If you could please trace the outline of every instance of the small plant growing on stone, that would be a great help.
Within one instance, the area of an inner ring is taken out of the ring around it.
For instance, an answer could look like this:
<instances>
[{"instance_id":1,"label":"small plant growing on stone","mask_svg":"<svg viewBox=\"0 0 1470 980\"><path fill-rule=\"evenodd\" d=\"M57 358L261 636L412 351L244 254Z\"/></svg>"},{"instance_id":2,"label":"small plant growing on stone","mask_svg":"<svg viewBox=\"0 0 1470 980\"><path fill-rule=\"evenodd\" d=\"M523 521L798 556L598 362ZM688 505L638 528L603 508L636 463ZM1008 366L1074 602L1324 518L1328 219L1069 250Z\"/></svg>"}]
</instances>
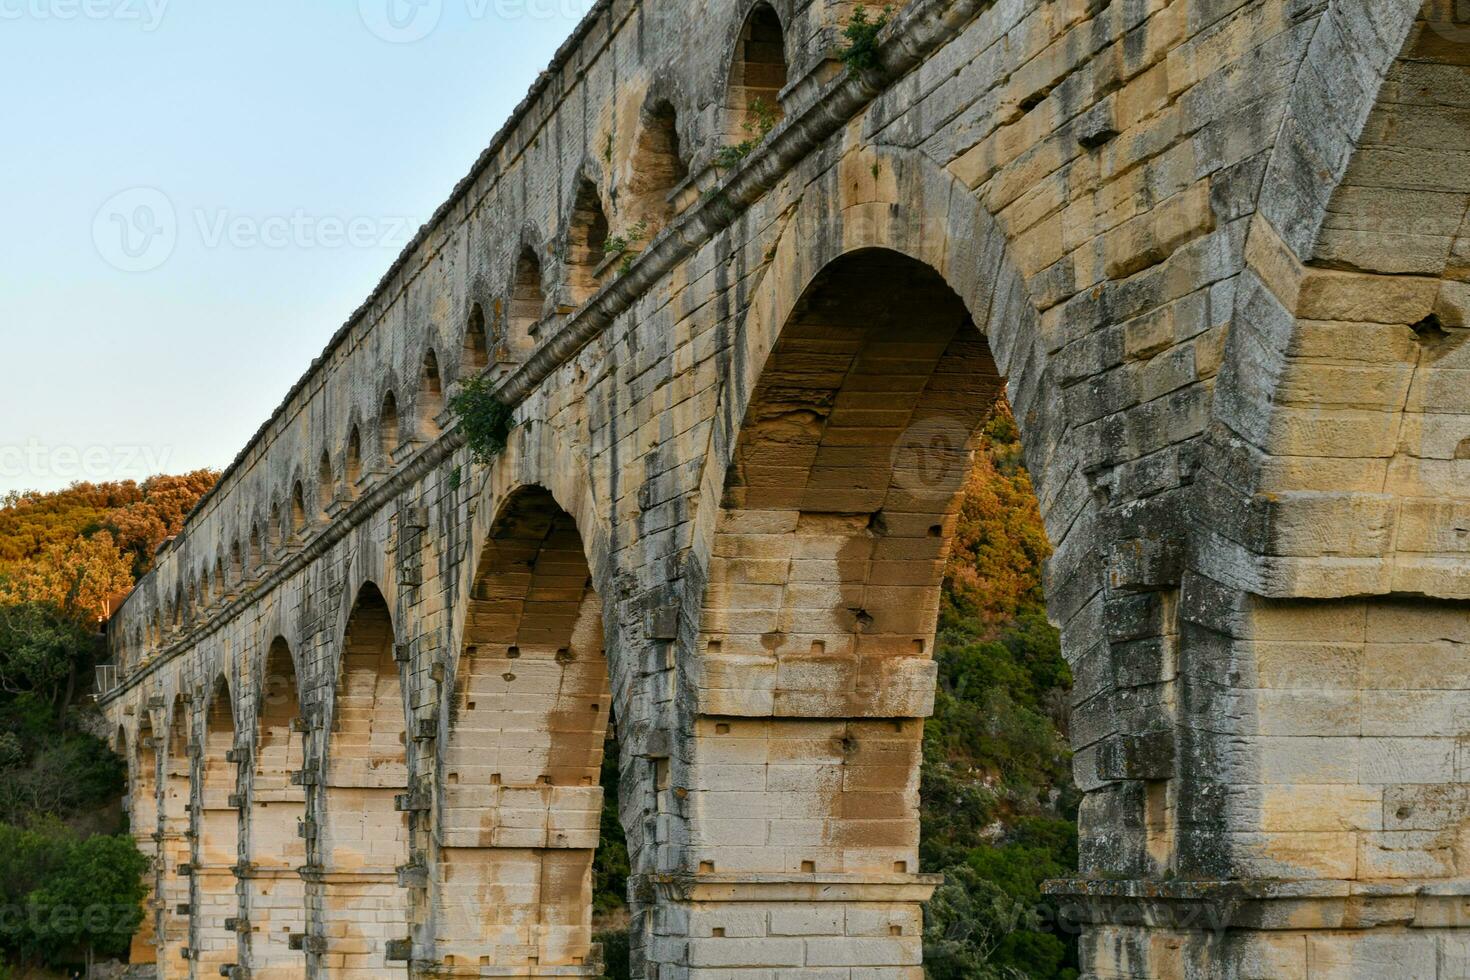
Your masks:
<instances>
[{"instance_id":1,"label":"small plant growing on stone","mask_svg":"<svg viewBox=\"0 0 1470 980\"><path fill-rule=\"evenodd\" d=\"M641 220L629 229L625 236L611 235L607 237L603 244L603 251L605 256L619 255L623 254L634 244L646 237L648 230L647 220Z\"/></svg>"},{"instance_id":2,"label":"small plant growing on stone","mask_svg":"<svg viewBox=\"0 0 1470 980\"><path fill-rule=\"evenodd\" d=\"M747 134L758 143L762 140L772 131L779 120L778 111L775 106L758 97L749 105L749 114L742 127Z\"/></svg>"},{"instance_id":3,"label":"small plant growing on stone","mask_svg":"<svg viewBox=\"0 0 1470 980\"><path fill-rule=\"evenodd\" d=\"M876 37L888 23L892 12L892 6L886 6L875 20L869 20L867 9L861 3L855 9L843 33L849 43L838 55L847 67L850 75L857 75L864 71L871 70L878 66Z\"/></svg>"},{"instance_id":4,"label":"small plant growing on stone","mask_svg":"<svg viewBox=\"0 0 1470 980\"><path fill-rule=\"evenodd\" d=\"M619 266L619 273L626 273L631 267L633 255L628 253L628 249L648 236L648 224L646 220L641 220L621 236L611 235L604 241L603 250L605 256L609 257L622 255L623 259Z\"/></svg>"},{"instance_id":5,"label":"small plant growing on stone","mask_svg":"<svg viewBox=\"0 0 1470 980\"><path fill-rule=\"evenodd\" d=\"M715 156L713 163L717 169L732 169L754 150L774 128L778 120L777 108L761 98L757 98L750 104L746 120L741 125L747 137L743 142L722 148Z\"/></svg>"},{"instance_id":6,"label":"small plant growing on stone","mask_svg":"<svg viewBox=\"0 0 1470 980\"><path fill-rule=\"evenodd\" d=\"M477 376L466 381L450 403L450 410L456 419L476 462L487 465L504 452L512 427L513 410L493 394L493 383L488 376Z\"/></svg>"}]
</instances>

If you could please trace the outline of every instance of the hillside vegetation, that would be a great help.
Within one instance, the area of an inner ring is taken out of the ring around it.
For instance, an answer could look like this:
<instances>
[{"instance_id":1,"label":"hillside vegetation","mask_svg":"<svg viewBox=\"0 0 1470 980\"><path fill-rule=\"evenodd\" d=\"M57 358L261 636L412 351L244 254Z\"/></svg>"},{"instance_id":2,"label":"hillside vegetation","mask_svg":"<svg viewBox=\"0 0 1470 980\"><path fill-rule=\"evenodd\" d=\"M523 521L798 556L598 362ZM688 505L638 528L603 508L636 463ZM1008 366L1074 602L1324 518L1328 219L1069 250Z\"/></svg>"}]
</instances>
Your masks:
<instances>
[{"instance_id":1,"label":"hillside vegetation","mask_svg":"<svg viewBox=\"0 0 1470 980\"><path fill-rule=\"evenodd\" d=\"M128 836L120 803L126 781L126 764L104 742L85 731L83 697L90 689L90 673L106 652L98 627L111 601L125 594L148 567L161 541L180 530L185 516L217 476L202 471L181 476L164 476L137 483L77 484L60 492L9 494L0 507L0 911L0 978L81 964L91 956L121 956L142 919L146 860Z\"/></svg>"}]
</instances>

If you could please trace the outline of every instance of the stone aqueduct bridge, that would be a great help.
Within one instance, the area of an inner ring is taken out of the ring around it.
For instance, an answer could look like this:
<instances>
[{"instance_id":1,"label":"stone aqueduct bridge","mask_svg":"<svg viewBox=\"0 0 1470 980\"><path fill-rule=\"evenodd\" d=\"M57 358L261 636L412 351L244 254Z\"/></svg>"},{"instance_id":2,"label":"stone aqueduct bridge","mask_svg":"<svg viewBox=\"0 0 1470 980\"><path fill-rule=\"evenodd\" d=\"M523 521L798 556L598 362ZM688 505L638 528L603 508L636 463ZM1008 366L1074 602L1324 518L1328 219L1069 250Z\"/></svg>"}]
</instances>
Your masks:
<instances>
[{"instance_id":1,"label":"stone aqueduct bridge","mask_svg":"<svg viewBox=\"0 0 1470 980\"><path fill-rule=\"evenodd\" d=\"M631 867L633 975L651 980L868 980L921 977L921 904L935 883L917 868L919 764L940 580L970 438L1002 389L1015 407L1052 542L1048 595L1075 677L1071 733L1082 804L1080 878L1053 885L1083 923L1084 973L1108 977L1465 977L1470 971L1470 364L1470 22L1446 0L910 0L878 38L874 68L852 76L835 57L853 5L837 0L614 0L595 8L479 162L199 507L112 624L122 683L100 701L130 768L133 829L157 859L152 923L135 950L164 976L593 976L601 971L588 911L604 736L614 724ZM517 421L507 452L479 466L443 407L458 383L489 371ZM729 153L759 97L781 118L748 154Z\"/></svg>"}]
</instances>

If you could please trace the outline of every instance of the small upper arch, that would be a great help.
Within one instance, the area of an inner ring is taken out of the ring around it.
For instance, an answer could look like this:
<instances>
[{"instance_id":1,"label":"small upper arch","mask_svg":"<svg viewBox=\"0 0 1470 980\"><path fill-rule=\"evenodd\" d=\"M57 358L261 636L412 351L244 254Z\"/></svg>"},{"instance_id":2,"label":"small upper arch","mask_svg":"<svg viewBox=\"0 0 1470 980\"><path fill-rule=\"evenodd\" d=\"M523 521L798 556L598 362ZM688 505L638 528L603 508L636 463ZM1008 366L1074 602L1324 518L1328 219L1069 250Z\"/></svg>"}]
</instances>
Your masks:
<instances>
[{"instance_id":1,"label":"small upper arch","mask_svg":"<svg viewBox=\"0 0 1470 980\"><path fill-rule=\"evenodd\" d=\"M759 136L783 116L780 94L787 84L789 71L785 27L774 6L766 0L759 0L749 8L734 42L730 57L720 127L727 144L736 144Z\"/></svg>"},{"instance_id":2,"label":"small upper arch","mask_svg":"<svg viewBox=\"0 0 1470 980\"><path fill-rule=\"evenodd\" d=\"M379 452L384 467L391 465L393 455L400 446L400 432L398 402L394 392L390 387L384 394L378 418Z\"/></svg>"},{"instance_id":3,"label":"small upper arch","mask_svg":"<svg viewBox=\"0 0 1470 980\"><path fill-rule=\"evenodd\" d=\"M445 408L443 382L438 357L431 346L425 352L420 372L420 382L416 405L416 437L426 439L437 437L441 430L439 419Z\"/></svg>"},{"instance_id":4,"label":"small upper arch","mask_svg":"<svg viewBox=\"0 0 1470 980\"><path fill-rule=\"evenodd\" d=\"M678 202L670 199L674 191L684 184L689 175L687 142L679 132L679 116L672 98L656 89L650 92L639 113L632 154L628 162L625 202L632 226L640 232L640 240L650 240L672 218Z\"/></svg>"},{"instance_id":5,"label":"small upper arch","mask_svg":"<svg viewBox=\"0 0 1470 980\"><path fill-rule=\"evenodd\" d=\"M590 299L600 287L599 271L607 257L610 227L601 192L589 169L584 168L576 179L567 216L564 251L565 283L567 298L571 305L578 306Z\"/></svg>"}]
</instances>

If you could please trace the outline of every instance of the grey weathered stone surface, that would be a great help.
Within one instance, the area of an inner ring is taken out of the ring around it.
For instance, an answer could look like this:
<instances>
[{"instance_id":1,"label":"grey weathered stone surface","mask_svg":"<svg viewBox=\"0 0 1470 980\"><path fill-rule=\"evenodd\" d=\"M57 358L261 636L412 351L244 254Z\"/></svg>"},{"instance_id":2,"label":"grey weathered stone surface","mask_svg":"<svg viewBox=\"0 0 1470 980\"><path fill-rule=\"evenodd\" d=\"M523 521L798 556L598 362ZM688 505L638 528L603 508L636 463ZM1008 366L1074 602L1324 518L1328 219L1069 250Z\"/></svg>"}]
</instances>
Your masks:
<instances>
[{"instance_id":1,"label":"grey weathered stone surface","mask_svg":"<svg viewBox=\"0 0 1470 980\"><path fill-rule=\"evenodd\" d=\"M752 17L749 3L616 1L597 7L478 164L239 458L119 614L113 638L126 681L101 701L131 764L133 826L159 858L151 932L137 944L165 976L245 975L595 976L588 905L602 735L615 717L634 882L634 975L661 980L867 980L920 977L920 905L933 883L917 872L918 743L932 700L931 650L941 567L970 435L1002 383L1018 416L1050 536L1049 597L1075 676L1075 774L1084 791L1081 878L1055 887L1083 934L1084 972L1095 977L1461 977L1468 973L1470 646L1470 22L1447 0L909 0L880 39L879 70L848 78L834 57L851 3L786 0ZM519 423L506 454L475 466L442 408L457 383L492 370ZM712 169L755 97L779 97L782 121L745 159ZM614 237L645 230L624 257L602 261L602 221Z\"/></svg>"}]
</instances>

